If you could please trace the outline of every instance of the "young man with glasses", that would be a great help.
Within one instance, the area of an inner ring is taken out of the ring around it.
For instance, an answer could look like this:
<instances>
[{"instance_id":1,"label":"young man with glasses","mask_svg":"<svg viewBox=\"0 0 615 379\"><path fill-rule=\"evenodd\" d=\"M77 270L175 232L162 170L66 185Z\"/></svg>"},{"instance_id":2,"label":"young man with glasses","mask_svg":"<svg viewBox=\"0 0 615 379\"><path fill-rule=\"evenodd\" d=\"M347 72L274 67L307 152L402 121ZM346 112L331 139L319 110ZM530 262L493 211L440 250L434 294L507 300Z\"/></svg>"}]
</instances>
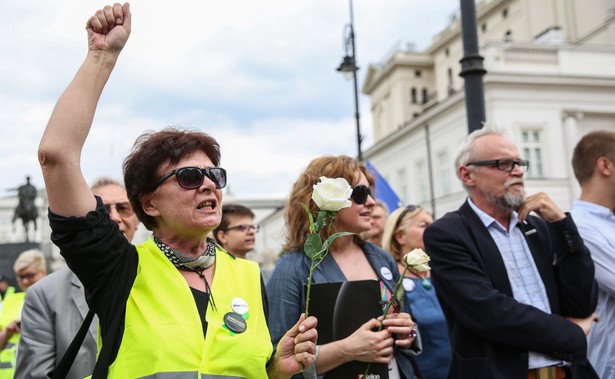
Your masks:
<instances>
[{"instance_id":1,"label":"young man with glasses","mask_svg":"<svg viewBox=\"0 0 615 379\"><path fill-rule=\"evenodd\" d=\"M32 249L21 253L15 261L13 268L17 278L17 282L22 292L11 293L3 302L2 309L0 312L0 378L13 378L15 367L15 357L18 344L20 340L21 320L21 314L26 291L45 276L47 272L45 256L38 250Z\"/></svg>"},{"instance_id":2,"label":"young man with glasses","mask_svg":"<svg viewBox=\"0 0 615 379\"><path fill-rule=\"evenodd\" d=\"M500 132L485 127L470 134L458 149L455 162L457 174L468 194L467 200L457 211L448 213L426 229L424 236L426 250L431 257L432 279L448 323L453 356L448 378L555 378L559 379L598 378L587 360L587 335L596 317L597 286L594 280L594 265L571 217L558 208L548 195L540 193L525 197L523 174L529 163L521 158L516 145Z\"/></svg>"},{"instance_id":3,"label":"young man with glasses","mask_svg":"<svg viewBox=\"0 0 615 379\"><path fill-rule=\"evenodd\" d=\"M246 259L248 253L254 249L255 244L256 234L259 230L259 225L254 224L255 214L248 208L242 205L236 204L225 204L222 208L222 217L220 225L214 231L214 237L223 248L237 257Z\"/></svg>"},{"instance_id":4,"label":"young man with glasses","mask_svg":"<svg viewBox=\"0 0 615 379\"><path fill-rule=\"evenodd\" d=\"M65 267L51 274L29 289L22 312L22 335L18 350L15 379L30 378L46 378L48 373L55 368L71 343L89 310L82 283L69 268ZM128 241L132 241L138 226L138 220L128 200L126 190L121 183L109 178L100 178L91 187L93 194L100 197L111 221L115 222ZM97 347L97 318L92 323L66 379L78 379L86 377L92 373L96 359Z\"/></svg>"}]
</instances>

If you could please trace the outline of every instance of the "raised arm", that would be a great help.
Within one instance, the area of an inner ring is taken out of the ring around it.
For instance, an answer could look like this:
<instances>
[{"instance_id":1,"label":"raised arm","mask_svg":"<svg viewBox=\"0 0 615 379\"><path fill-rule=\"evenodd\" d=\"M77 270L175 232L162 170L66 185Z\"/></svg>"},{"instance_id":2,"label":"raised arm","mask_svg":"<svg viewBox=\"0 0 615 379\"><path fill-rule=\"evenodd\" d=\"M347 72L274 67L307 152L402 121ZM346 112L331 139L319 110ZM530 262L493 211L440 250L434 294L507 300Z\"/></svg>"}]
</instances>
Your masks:
<instances>
[{"instance_id":1,"label":"raised arm","mask_svg":"<svg viewBox=\"0 0 615 379\"><path fill-rule=\"evenodd\" d=\"M38 153L48 196L49 206L52 211L63 216L83 216L96 207L95 200L81 171L80 162L82 149L90 129L99 98L120 54L128 39L131 27L131 16L128 2L123 5L117 3L98 11L88 19L86 26L88 38L88 52L86 58L72 81L57 102L41 140Z\"/></svg>"}]
</instances>

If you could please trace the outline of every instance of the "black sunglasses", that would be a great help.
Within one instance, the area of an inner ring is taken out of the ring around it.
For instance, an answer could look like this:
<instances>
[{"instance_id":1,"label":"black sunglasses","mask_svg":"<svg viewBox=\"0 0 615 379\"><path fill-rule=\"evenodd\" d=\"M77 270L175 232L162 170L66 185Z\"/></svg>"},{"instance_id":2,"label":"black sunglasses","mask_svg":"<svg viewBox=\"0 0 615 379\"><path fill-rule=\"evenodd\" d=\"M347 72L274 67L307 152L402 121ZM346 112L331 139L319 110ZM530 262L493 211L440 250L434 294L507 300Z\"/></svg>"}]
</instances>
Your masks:
<instances>
[{"instance_id":1,"label":"black sunglasses","mask_svg":"<svg viewBox=\"0 0 615 379\"><path fill-rule=\"evenodd\" d=\"M225 169L218 167L203 168L193 167L183 167L171 171L161 176L156 186L157 187L170 177L176 174L177 182L182 188L189 189L194 189L199 187L203 184L205 176L211 180L215 185L216 188L224 188L227 183L227 175Z\"/></svg>"},{"instance_id":2,"label":"black sunglasses","mask_svg":"<svg viewBox=\"0 0 615 379\"><path fill-rule=\"evenodd\" d=\"M352 193L350 197L356 204L362 205L366 203L368 198L368 196L372 196L372 192L371 188L364 185L358 185L354 187Z\"/></svg>"},{"instance_id":3,"label":"black sunglasses","mask_svg":"<svg viewBox=\"0 0 615 379\"><path fill-rule=\"evenodd\" d=\"M400 225L402 221L407 214L416 213L414 212L418 213L417 211L421 208L420 205L409 205L405 207L405 208L400 214L400 215L397 219L395 226L393 230L395 231Z\"/></svg>"},{"instance_id":4,"label":"black sunglasses","mask_svg":"<svg viewBox=\"0 0 615 379\"><path fill-rule=\"evenodd\" d=\"M468 166L472 165L477 166L494 166L501 171L510 172L514 169L515 165L519 166L521 170L525 172L529 166L529 160L501 159L497 159L495 160L488 160L478 161L467 163Z\"/></svg>"}]
</instances>

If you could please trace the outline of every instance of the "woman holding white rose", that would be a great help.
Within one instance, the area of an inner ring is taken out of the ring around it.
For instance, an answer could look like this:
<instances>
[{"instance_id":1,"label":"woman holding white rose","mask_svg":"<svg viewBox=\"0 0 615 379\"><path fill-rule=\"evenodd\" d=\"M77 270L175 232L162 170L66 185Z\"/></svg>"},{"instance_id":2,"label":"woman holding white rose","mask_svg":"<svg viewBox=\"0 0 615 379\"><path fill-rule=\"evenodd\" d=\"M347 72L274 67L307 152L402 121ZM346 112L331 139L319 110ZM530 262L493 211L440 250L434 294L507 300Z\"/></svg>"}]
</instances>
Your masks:
<instances>
[{"instance_id":1,"label":"woman holding white rose","mask_svg":"<svg viewBox=\"0 0 615 379\"><path fill-rule=\"evenodd\" d=\"M423 351L416 359L421 372L425 378L434 379L443 379L447 377L451 359L450 345L446 321L430 279L429 271L421 272L410 269L405 273L402 283L404 289L406 302L410 308L411 315L420 328ZM415 205L409 205L396 210L387 218L383 234L383 248L389 252L396 260L400 272L404 272L405 266L404 255L414 249L424 249L423 232L433 222L433 218L425 209Z\"/></svg>"},{"instance_id":2,"label":"woman holding white rose","mask_svg":"<svg viewBox=\"0 0 615 379\"><path fill-rule=\"evenodd\" d=\"M276 345L291 322L304 312L305 300L303 289L307 282L311 264L303 249L309 230L309 224L305 211L299 204L305 203L312 213L318 210L339 210L331 229L324 228L322 235L323 240L335 232L350 232L356 234L339 237L331 245L329 252L315 270L312 279L312 283L326 283L365 280L375 280L380 283L381 291L389 295L394 291L396 281L400 277L395 262L389 254L374 244L360 240L359 234L370 229L371 211L375 203L371 190L374 180L363 164L347 156L323 156L312 161L296 182L291 192L285 214L287 229L284 249L285 253L280 259L267 285L270 310L270 329L274 345ZM407 312L398 312L387 315L382 331L376 331L382 319L371 319L346 338L319 346L315 367L319 376L347 362L356 361L391 364L390 378L416 378L412 363L414 336L414 323ZM312 189L323 176L329 178L343 178L353 187L351 192L346 188L336 188L334 183L327 183L326 190L319 193ZM332 208L320 209L312 198L313 191L321 207ZM350 205L346 199L350 193Z\"/></svg>"}]
</instances>

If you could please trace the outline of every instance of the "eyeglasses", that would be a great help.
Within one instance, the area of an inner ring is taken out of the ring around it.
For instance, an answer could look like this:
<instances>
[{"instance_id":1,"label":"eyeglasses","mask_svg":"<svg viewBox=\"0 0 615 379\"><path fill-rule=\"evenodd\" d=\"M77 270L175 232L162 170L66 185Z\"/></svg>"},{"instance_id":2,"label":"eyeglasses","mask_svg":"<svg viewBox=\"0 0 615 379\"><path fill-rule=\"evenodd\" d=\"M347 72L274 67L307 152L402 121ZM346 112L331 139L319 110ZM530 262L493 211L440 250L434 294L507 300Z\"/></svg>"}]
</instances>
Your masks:
<instances>
[{"instance_id":1,"label":"eyeglasses","mask_svg":"<svg viewBox=\"0 0 615 379\"><path fill-rule=\"evenodd\" d=\"M372 192L371 188L364 185L358 185L354 187L352 193L350 197L356 204L362 205L366 203L368 198L368 196L372 196Z\"/></svg>"},{"instance_id":2,"label":"eyeglasses","mask_svg":"<svg viewBox=\"0 0 615 379\"><path fill-rule=\"evenodd\" d=\"M36 271L38 272L32 272L19 275L17 275L18 280L22 281L26 280L30 281L31 280L37 275L38 275L40 271Z\"/></svg>"},{"instance_id":3,"label":"eyeglasses","mask_svg":"<svg viewBox=\"0 0 615 379\"><path fill-rule=\"evenodd\" d=\"M203 184L205 176L211 180L215 185L216 188L225 188L227 181L227 177L226 170L220 167L201 168L195 167L185 167L176 169L163 175L155 186L157 187L170 177L176 175L178 184L183 188L188 189L193 189L198 188Z\"/></svg>"},{"instance_id":4,"label":"eyeglasses","mask_svg":"<svg viewBox=\"0 0 615 379\"><path fill-rule=\"evenodd\" d=\"M420 205L409 205L405 207L405 208L400 214L400 215L397 219L395 226L393 230L397 230L405 216L411 213L413 218L418 212L421 208Z\"/></svg>"},{"instance_id":5,"label":"eyeglasses","mask_svg":"<svg viewBox=\"0 0 615 379\"><path fill-rule=\"evenodd\" d=\"M467 163L467 165L482 166L494 166L501 171L510 172L514 169L515 165L519 166L522 171L524 172L528 169L529 165L529 160L501 159L497 159L495 160L486 160Z\"/></svg>"},{"instance_id":6,"label":"eyeglasses","mask_svg":"<svg viewBox=\"0 0 615 379\"><path fill-rule=\"evenodd\" d=\"M246 224L241 224L231 227L229 227L225 229L226 231L233 230L238 230L242 232L247 232L250 230L254 230L255 234L259 231L260 227L260 225L256 224L252 225Z\"/></svg>"},{"instance_id":7,"label":"eyeglasses","mask_svg":"<svg viewBox=\"0 0 615 379\"><path fill-rule=\"evenodd\" d=\"M104 205L106 210L108 214L111 214L112 209L115 209L118 214L122 217L128 217L133 216L134 212L131 206L130 202L117 202L115 203L105 203Z\"/></svg>"}]
</instances>

